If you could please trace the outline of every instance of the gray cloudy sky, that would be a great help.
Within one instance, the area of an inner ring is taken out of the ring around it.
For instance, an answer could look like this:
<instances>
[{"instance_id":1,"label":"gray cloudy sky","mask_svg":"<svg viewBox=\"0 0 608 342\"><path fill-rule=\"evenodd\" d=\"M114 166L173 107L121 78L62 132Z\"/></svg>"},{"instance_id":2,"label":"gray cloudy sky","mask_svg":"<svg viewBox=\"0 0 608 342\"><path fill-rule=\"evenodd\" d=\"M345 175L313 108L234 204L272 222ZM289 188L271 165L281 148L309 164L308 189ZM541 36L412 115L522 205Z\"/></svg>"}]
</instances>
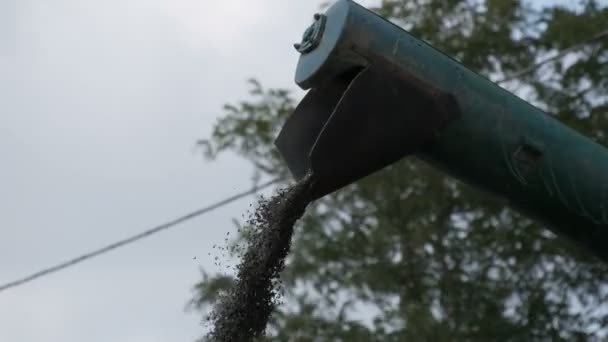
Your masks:
<instances>
[{"instance_id":1,"label":"gray cloudy sky","mask_svg":"<svg viewBox=\"0 0 608 342\"><path fill-rule=\"evenodd\" d=\"M195 140L207 135L224 102L247 97L246 78L256 76L269 86L291 86L297 56L292 47L318 7L318 1L252 0L54 0L1 0L0 5L0 155L3 161L0 170L0 282L5 282L121 238L250 187L250 166L236 157L227 156L214 163L206 162L192 150ZM213 245L222 243L226 232L234 230L230 218L239 217L253 199L249 198L146 240L78 266L0 294L0 341L191 341L203 334L199 316L183 311L193 285L199 278L199 266L218 271L207 255Z\"/></svg>"}]
</instances>

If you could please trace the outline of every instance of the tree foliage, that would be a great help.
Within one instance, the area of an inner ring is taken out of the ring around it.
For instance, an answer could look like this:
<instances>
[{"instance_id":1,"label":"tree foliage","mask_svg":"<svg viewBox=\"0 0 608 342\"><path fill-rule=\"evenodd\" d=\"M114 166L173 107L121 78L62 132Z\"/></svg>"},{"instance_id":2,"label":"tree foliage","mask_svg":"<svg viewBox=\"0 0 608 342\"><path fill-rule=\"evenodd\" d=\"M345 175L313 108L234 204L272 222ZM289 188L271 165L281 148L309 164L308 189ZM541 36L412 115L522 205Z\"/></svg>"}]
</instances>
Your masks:
<instances>
[{"instance_id":1,"label":"tree foliage","mask_svg":"<svg viewBox=\"0 0 608 342\"><path fill-rule=\"evenodd\" d=\"M607 299L608 267L573 244L554 235L538 224L507 208L504 203L445 175L412 158L406 159L314 203L298 228L284 275L286 302L273 317L269 331L273 340L413 341L474 340L594 340L604 335L608 322ZM374 10L459 60L468 67L494 80L504 77L608 29L608 9L590 0L568 7L533 8L529 3L511 0L385 0ZM608 38L588 45L503 85L603 144L608 143L605 131L608 126ZM288 171L271 143L296 102L288 90L266 89L252 80L251 98L227 107L225 113L215 126L207 145L210 158L229 150L237 152L255 165L260 175L288 177ZM193 305L204 311L214 299L218 291L231 283L227 276L206 276L196 287Z\"/></svg>"}]
</instances>

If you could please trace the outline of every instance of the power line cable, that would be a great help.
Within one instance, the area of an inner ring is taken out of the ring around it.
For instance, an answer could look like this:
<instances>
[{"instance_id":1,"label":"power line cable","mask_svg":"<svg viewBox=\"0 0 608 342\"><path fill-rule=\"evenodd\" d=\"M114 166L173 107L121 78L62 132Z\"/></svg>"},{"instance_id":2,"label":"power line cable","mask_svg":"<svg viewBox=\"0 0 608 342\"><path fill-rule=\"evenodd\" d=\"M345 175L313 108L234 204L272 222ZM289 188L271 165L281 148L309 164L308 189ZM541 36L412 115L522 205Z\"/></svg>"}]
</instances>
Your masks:
<instances>
[{"instance_id":1,"label":"power line cable","mask_svg":"<svg viewBox=\"0 0 608 342\"><path fill-rule=\"evenodd\" d=\"M25 284L37 279L76 265L83 262L122 247L133 243L178 225L214 210L264 189L282 180L281 177L273 180L263 183L243 192L241 192L205 207L194 211L157 226L127 238L123 239L69 260L41 270L19 279L7 283L0 286L0 292Z\"/></svg>"},{"instance_id":2,"label":"power line cable","mask_svg":"<svg viewBox=\"0 0 608 342\"><path fill-rule=\"evenodd\" d=\"M516 79L531 72L552 61L559 59L563 57L567 54L589 44L608 37L608 30L604 30L585 40L571 46L550 57L540 61L514 73L507 76L495 82L495 83L500 84L508 82Z\"/></svg>"},{"instance_id":3,"label":"power line cable","mask_svg":"<svg viewBox=\"0 0 608 342\"><path fill-rule=\"evenodd\" d=\"M41 270L19 279L0 285L0 292L25 284L44 276L57 272L124 246L128 245L192 219L242 198L255 193L283 180L279 178L267 182L243 192L239 193L206 207L187 214L155 227L127 238L69 260ZM568 53L601 39L608 37L608 30L600 32L586 40L582 41L567 48L555 55L532 65L495 82L499 84L513 80L533 71L546 64L552 61L563 57Z\"/></svg>"}]
</instances>

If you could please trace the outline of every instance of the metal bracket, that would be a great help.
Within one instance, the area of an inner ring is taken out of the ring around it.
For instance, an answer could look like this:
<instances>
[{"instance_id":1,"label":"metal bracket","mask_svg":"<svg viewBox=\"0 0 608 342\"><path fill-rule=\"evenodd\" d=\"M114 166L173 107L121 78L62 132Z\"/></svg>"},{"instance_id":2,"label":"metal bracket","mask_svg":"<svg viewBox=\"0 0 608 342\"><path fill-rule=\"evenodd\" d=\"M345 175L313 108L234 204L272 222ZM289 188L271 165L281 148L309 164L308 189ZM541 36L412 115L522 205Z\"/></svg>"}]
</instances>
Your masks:
<instances>
[{"instance_id":1,"label":"metal bracket","mask_svg":"<svg viewBox=\"0 0 608 342\"><path fill-rule=\"evenodd\" d=\"M304 32L303 37L301 43L294 44L295 49L302 54L308 53L312 51L320 44L325 28L327 17L321 14L315 14L314 18L315 22Z\"/></svg>"}]
</instances>

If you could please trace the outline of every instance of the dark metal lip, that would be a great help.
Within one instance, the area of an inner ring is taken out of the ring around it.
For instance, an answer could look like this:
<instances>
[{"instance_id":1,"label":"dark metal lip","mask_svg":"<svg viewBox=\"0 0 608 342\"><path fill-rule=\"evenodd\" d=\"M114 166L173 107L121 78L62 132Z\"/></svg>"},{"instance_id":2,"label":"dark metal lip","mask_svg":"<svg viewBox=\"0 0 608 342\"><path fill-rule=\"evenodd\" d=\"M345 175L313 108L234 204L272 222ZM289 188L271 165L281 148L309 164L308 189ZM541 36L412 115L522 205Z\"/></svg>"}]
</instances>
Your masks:
<instances>
[{"instance_id":1,"label":"dark metal lip","mask_svg":"<svg viewBox=\"0 0 608 342\"><path fill-rule=\"evenodd\" d=\"M320 198L385 167L408 155L413 154L432 141L438 131L460 115L457 102L451 94L443 92L390 65L374 64L365 67L358 67L312 89L305 97L288 120L275 142L294 177L300 179L311 172L317 179L312 191L314 198Z\"/></svg>"}]
</instances>

